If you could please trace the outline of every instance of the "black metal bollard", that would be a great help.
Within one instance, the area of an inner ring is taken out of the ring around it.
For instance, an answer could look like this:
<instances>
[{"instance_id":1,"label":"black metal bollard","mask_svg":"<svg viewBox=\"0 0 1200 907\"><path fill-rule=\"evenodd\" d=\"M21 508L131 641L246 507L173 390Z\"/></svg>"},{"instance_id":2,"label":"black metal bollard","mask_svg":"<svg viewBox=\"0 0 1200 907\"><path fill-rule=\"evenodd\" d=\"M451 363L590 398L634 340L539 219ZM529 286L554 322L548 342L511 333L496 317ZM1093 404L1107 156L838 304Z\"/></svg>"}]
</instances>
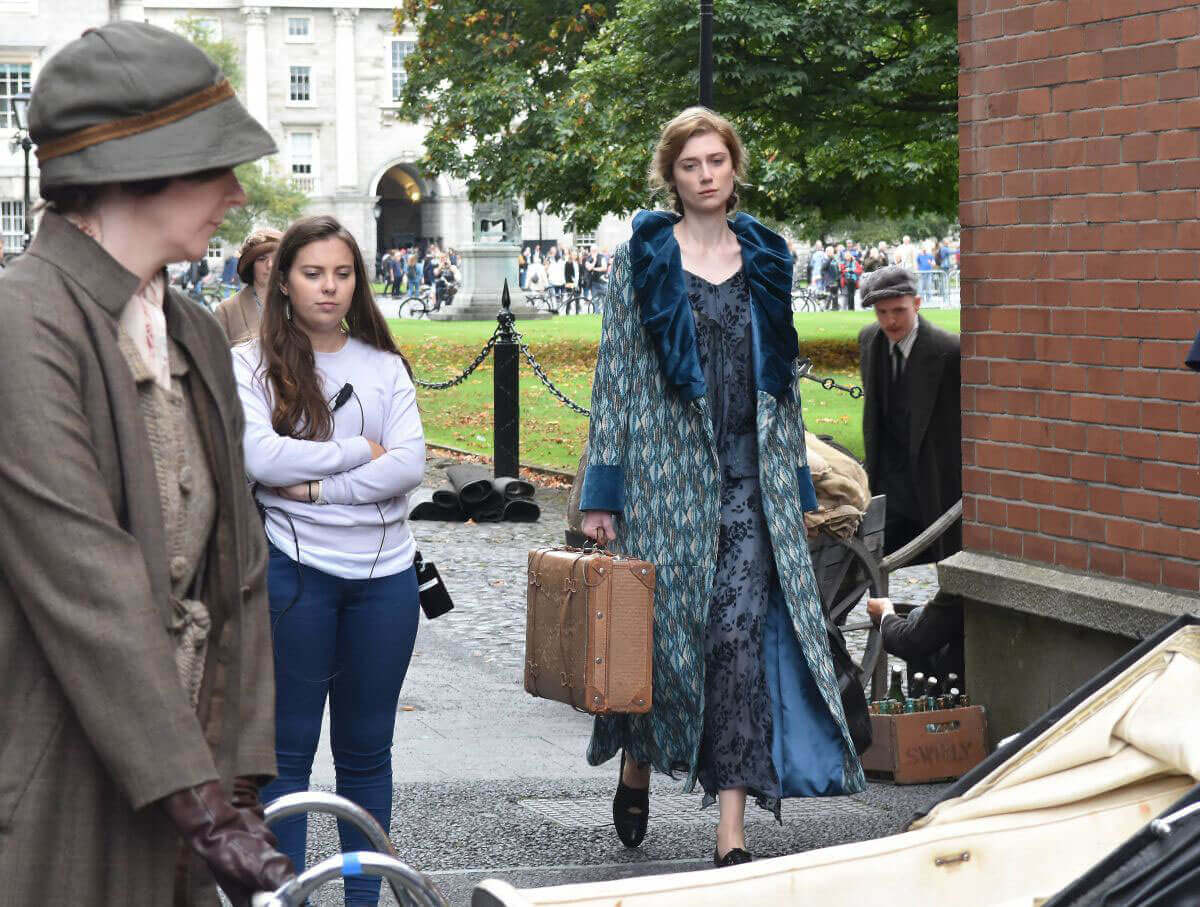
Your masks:
<instances>
[{"instance_id":1,"label":"black metal bollard","mask_svg":"<svg viewBox=\"0 0 1200 907\"><path fill-rule=\"evenodd\" d=\"M501 303L502 307L497 317L499 325L494 351L494 473L496 477L519 477L519 346L514 328L515 316L512 312L507 278L504 284Z\"/></svg>"}]
</instances>

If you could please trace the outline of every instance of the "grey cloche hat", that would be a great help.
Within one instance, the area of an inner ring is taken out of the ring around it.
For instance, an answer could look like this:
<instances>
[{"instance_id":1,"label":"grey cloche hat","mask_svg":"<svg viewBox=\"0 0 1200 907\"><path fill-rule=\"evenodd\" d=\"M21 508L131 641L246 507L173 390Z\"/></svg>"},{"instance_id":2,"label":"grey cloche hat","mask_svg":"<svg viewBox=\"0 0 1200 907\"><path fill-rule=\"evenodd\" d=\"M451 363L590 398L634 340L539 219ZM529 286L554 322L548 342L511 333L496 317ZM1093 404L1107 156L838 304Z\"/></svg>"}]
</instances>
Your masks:
<instances>
[{"instance_id":1,"label":"grey cloche hat","mask_svg":"<svg viewBox=\"0 0 1200 907\"><path fill-rule=\"evenodd\" d=\"M876 270L869 275L862 288L862 306L867 307L891 298L919 295L915 275L905 267L893 265Z\"/></svg>"},{"instance_id":2,"label":"grey cloche hat","mask_svg":"<svg viewBox=\"0 0 1200 907\"><path fill-rule=\"evenodd\" d=\"M277 152L271 135L245 110L217 65L201 50L182 36L145 23L121 21L88 31L53 56L43 68L34 86L29 109L30 136L37 145L41 189L172 177L237 165Z\"/></svg>"}]
</instances>

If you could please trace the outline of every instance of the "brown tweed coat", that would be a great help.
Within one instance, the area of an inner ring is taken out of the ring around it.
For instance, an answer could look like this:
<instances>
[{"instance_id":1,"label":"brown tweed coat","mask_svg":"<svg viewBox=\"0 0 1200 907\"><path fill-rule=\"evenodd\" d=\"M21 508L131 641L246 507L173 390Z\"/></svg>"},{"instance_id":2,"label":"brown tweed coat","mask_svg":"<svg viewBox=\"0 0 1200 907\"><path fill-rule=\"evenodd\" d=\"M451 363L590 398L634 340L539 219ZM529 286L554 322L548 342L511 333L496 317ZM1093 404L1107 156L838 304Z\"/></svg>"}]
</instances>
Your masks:
<instances>
[{"instance_id":1,"label":"brown tweed coat","mask_svg":"<svg viewBox=\"0 0 1200 907\"><path fill-rule=\"evenodd\" d=\"M54 213L47 213L32 246L0 278L0 637L0 905L170 905L181 842L156 800L177 790L211 779L274 775L273 681L265 583L265 543L243 476L241 445L243 423L225 338L213 318L200 307L168 292L165 308L168 330L189 360L188 383L217 490L217 519L198 579L197 595L208 605L214 623L199 708L193 711L178 678L166 627L170 581L155 469L132 375L118 347L116 319L138 281L89 238ZM189 903L216 903L207 873L192 862Z\"/></svg>"},{"instance_id":2,"label":"brown tweed coat","mask_svg":"<svg viewBox=\"0 0 1200 907\"><path fill-rule=\"evenodd\" d=\"M247 285L235 295L220 303L214 310L214 314L225 333L231 347L257 337L261 318L261 313L254 297L254 289L252 285Z\"/></svg>"}]
</instances>

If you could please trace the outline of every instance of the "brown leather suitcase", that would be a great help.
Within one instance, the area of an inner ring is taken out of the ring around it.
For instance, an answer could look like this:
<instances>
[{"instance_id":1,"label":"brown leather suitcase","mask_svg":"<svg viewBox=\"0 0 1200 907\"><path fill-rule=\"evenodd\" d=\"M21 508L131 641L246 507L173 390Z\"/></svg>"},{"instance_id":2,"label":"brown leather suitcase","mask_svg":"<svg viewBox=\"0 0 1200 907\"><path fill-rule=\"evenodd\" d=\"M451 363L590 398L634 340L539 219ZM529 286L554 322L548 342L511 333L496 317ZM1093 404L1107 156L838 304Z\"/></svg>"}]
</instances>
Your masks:
<instances>
[{"instance_id":1,"label":"brown leather suitcase","mask_svg":"<svg viewBox=\"0 0 1200 907\"><path fill-rule=\"evenodd\" d=\"M655 572L653 564L600 551L586 551L568 548L542 548L529 552L525 689L533 695L566 703L593 714L646 713L652 708L653 616Z\"/></svg>"}]
</instances>

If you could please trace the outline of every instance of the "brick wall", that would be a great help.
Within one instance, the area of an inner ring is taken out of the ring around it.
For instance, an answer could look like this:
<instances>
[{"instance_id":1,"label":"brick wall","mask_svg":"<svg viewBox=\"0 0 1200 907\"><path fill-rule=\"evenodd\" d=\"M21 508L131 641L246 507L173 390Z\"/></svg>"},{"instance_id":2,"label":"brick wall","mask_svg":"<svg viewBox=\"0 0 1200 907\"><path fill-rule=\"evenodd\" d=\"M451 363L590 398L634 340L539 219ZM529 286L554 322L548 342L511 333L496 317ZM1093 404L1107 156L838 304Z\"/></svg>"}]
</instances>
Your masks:
<instances>
[{"instance_id":1,"label":"brick wall","mask_svg":"<svg viewBox=\"0 0 1200 907\"><path fill-rule=\"evenodd\" d=\"M1181 364L1200 323L1200 12L1195 4L1157 0L960 0L960 143L963 303L964 545L975 550L1194 592L1200 591L1200 377Z\"/></svg>"}]
</instances>

